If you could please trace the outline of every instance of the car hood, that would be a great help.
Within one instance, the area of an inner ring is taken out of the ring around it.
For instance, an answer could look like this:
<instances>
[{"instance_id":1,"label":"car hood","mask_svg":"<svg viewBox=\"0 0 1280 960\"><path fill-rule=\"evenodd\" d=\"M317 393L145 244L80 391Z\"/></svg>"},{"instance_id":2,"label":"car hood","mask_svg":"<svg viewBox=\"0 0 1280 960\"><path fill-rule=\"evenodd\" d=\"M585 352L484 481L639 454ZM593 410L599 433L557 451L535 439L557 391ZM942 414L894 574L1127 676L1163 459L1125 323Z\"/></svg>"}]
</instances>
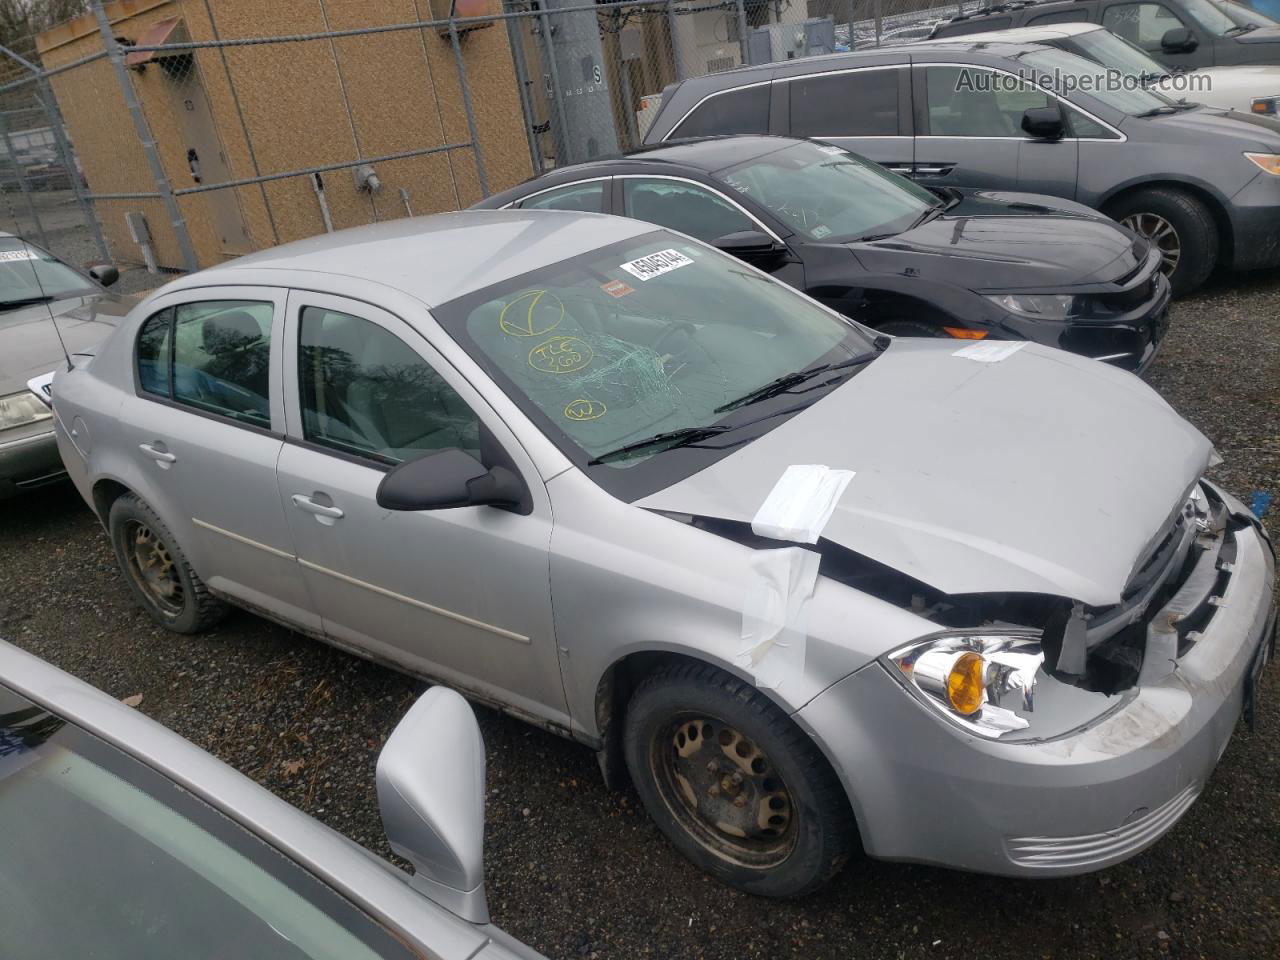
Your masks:
<instances>
[{"instance_id":1,"label":"car hood","mask_svg":"<svg viewBox=\"0 0 1280 960\"><path fill-rule=\"evenodd\" d=\"M24 389L29 379L53 370L63 363L62 347L58 340L59 333L69 353L84 352L93 348L109 334L134 304L135 298L104 294L66 298L49 304L38 304L0 313L0 396ZM57 324L56 331L50 317L51 309Z\"/></svg>"},{"instance_id":2,"label":"car hood","mask_svg":"<svg viewBox=\"0 0 1280 960\"><path fill-rule=\"evenodd\" d=\"M916 277L960 284L974 290L1034 289L1044 293L1067 287L1108 282L1129 274L1146 260L1148 245L1111 221L1051 207L1052 199L1027 195L1011 200L1011 195L982 191L965 193L961 201L940 216L916 228L883 240L854 242L847 245L869 272L901 273L910 267Z\"/></svg>"},{"instance_id":3,"label":"car hood","mask_svg":"<svg viewBox=\"0 0 1280 960\"><path fill-rule=\"evenodd\" d=\"M1280 27L1272 26L1268 27L1261 27L1233 38L1238 42L1246 44L1257 44L1280 43Z\"/></svg>"},{"instance_id":4,"label":"car hood","mask_svg":"<svg viewBox=\"0 0 1280 960\"><path fill-rule=\"evenodd\" d=\"M1256 96L1270 96L1280 92L1280 65L1259 64L1255 65L1211 67L1202 67L1194 70L1190 76L1207 78L1215 92L1221 87L1225 90L1252 90ZM1156 86L1162 90L1175 87L1175 78L1167 77ZM1183 94L1179 91L1179 97L1185 96L1189 100L1194 100L1198 97L1195 92Z\"/></svg>"},{"instance_id":5,"label":"car hood","mask_svg":"<svg viewBox=\"0 0 1280 960\"><path fill-rule=\"evenodd\" d=\"M1207 467L1213 450L1208 440L1138 378L1111 366L1029 343L999 362L980 362L957 356L957 342L896 339L885 353L841 387L765 435L705 469L637 502L645 508L749 523L785 469L791 464L818 464L856 472L822 533L826 540L891 567L945 593L1029 592L1065 597L1098 607L1118 602L1134 570Z\"/></svg>"},{"instance_id":6,"label":"car hood","mask_svg":"<svg viewBox=\"0 0 1280 960\"><path fill-rule=\"evenodd\" d=\"M1280 122L1269 118L1213 107L1206 106L1178 113L1146 118L1129 117L1121 127L1132 131L1132 125L1148 123L1151 131L1174 130L1193 135L1205 143L1212 142L1222 147L1237 147L1241 150L1263 149L1270 151L1280 151Z\"/></svg>"}]
</instances>

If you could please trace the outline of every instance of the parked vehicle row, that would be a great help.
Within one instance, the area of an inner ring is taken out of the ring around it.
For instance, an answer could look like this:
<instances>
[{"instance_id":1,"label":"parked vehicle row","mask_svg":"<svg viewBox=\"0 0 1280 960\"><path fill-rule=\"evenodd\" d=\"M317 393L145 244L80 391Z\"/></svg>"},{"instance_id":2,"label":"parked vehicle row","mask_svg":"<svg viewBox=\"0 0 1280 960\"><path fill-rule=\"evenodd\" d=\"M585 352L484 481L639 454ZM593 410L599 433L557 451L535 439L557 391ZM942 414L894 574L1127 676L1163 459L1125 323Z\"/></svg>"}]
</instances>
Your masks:
<instances>
[{"instance_id":1,"label":"parked vehicle row","mask_svg":"<svg viewBox=\"0 0 1280 960\"><path fill-rule=\"evenodd\" d=\"M842 146L930 187L954 186L1048 194L1096 208L1158 245L1175 295L1195 291L1217 267L1241 270L1280 266L1280 120L1172 100L1144 87L1099 83L1099 64L1056 46L978 36L757 66L685 80L667 89L644 142L653 145L690 137L732 134L774 134L813 138Z\"/></svg>"}]
</instances>

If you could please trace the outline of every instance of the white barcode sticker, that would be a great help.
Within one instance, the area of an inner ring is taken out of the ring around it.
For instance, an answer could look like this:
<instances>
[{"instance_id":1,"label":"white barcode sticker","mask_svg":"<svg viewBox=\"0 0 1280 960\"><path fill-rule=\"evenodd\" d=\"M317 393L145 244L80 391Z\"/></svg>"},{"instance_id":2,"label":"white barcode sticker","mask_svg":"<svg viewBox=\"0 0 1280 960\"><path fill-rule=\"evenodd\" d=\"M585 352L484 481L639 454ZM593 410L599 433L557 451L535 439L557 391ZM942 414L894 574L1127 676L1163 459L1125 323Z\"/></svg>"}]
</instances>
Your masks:
<instances>
[{"instance_id":1,"label":"white barcode sticker","mask_svg":"<svg viewBox=\"0 0 1280 960\"><path fill-rule=\"evenodd\" d=\"M693 260L674 249L666 249L620 265L621 268L642 282L691 264Z\"/></svg>"},{"instance_id":2,"label":"white barcode sticker","mask_svg":"<svg viewBox=\"0 0 1280 960\"><path fill-rule=\"evenodd\" d=\"M0 262L6 262L35 260L38 258L30 251L25 249L23 250L0 251Z\"/></svg>"}]
</instances>

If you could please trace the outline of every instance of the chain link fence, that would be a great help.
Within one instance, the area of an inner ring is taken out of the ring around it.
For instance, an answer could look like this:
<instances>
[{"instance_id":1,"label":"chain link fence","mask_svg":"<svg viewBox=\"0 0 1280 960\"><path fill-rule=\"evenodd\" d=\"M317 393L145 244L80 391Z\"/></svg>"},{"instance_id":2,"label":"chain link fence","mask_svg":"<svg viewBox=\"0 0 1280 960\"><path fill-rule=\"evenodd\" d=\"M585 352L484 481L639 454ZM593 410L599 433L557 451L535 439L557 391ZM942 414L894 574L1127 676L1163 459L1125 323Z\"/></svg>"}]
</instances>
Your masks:
<instances>
[{"instance_id":1,"label":"chain link fence","mask_svg":"<svg viewBox=\"0 0 1280 960\"><path fill-rule=\"evenodd\" d=\"M291 240L367 223L459 209L550 168L632 149L640 144L668 83L736 67L920 39L938 21L980 5L926 0L651 0L587 3L575 0L90 0L85 14L37 34L21 52L0 46L0 225L76 264L106 260L159 273L192 270Z\"/></svg>"}]
</instances>

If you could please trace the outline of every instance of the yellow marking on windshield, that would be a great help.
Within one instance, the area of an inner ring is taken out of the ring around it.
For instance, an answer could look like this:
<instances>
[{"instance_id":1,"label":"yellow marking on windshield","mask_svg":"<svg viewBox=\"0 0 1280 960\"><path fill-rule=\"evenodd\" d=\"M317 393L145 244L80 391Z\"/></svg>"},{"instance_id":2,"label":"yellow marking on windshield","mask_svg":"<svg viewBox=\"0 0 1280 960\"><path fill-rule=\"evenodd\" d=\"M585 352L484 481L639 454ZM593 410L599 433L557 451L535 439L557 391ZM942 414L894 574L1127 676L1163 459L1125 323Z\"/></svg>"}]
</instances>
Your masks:
<instances>
[{"instance_id":1,"label":"yellow marking on windshield","mask_svg":"<svg viewBox=\"0 0 1280 960\"><path fill-rule=\"evenodd\" d=\"M530 350L528 357L528 363L533 369L552 374L574 373L586 368L595 356L591 346L579 338L570 336L551 337Z\"/></svg>"},{"instance_id":2,"label":"yellow marking on windshield","mask_svg":"<svg viewBox=\"0 0 1280 960\"><path fill-rule=\"evenodd\" d=\"M573 401L565 407L564 414L566 418L573 421L584 422L599 419L607 413L607 407L604 403L585 398L580 398Z\"/></svg>"},{"instance_id":3,"label":"yellow marking on windshield","mask_svg":"<svg viewBox=\"0 0 1280 960\"><path fill-rule=\"evenodd\" d=\"M525 337L542 336L556 329L563 320L566 314L564 303L560 298L546 290L533 290L523 293L504 306L499 316L499 325L503 332L515 336ZM548 296L555 301L555 305L548 304L550 308L549 312L554 313L556 304L559 308L558 315L549 325L540 326L533 315L541 302ZM519 323L518 312L514 319L508 318L508 310L527 299L528 305L523 323Z\"/></svg>"}]
</instances>

